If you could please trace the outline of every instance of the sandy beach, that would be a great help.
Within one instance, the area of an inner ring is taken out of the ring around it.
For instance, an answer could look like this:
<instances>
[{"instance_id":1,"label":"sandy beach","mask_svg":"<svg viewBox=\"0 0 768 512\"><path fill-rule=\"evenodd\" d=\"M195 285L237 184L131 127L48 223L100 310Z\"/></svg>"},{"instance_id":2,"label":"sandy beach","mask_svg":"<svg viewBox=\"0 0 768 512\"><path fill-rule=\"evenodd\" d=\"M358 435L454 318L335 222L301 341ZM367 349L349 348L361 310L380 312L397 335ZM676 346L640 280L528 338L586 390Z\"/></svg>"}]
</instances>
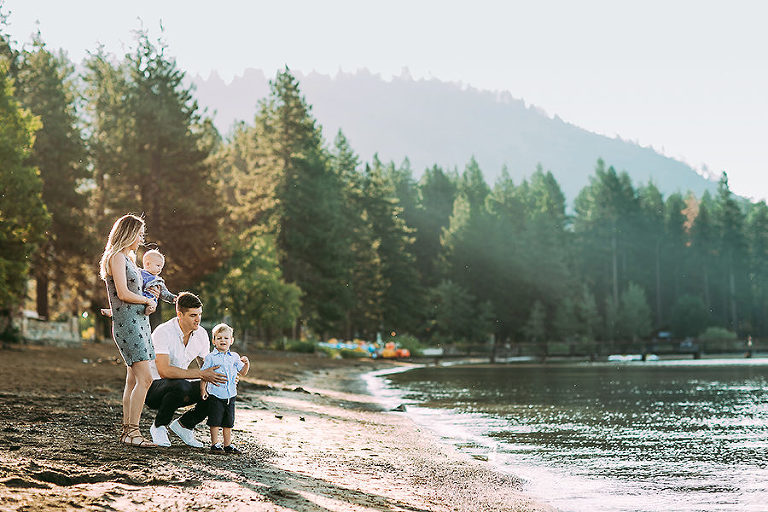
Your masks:
<instances>
[{"instance_id":1,"label":"sandy beach","mask_svg":"<svg viewBox=\"0 0 768 512\"><path fill-rule=\"evenodd\" d=\"M405 414L386 410L366 392L360 374L402 363L364 360L333 360L310 355L263 351L249 353L253 365L249 376L240 383L235 442L245 453L240 456L216 455L205 449L190 449L173 435L171 448L141 449L123 446L118 442L121 414L120 400L125 371L111 343L69 348L22 346L0 350L0 510L37 511L60 510L129 511L231 511L236 510L308 512L345 511L545 511L554 510L523 495L519 481L441 443L434 435L417 427ZM142 431L147 435L153 416L146 408L142 418ZM208 443L207 426L197 427L197 438Z\"/></svg>"}]
</instances>

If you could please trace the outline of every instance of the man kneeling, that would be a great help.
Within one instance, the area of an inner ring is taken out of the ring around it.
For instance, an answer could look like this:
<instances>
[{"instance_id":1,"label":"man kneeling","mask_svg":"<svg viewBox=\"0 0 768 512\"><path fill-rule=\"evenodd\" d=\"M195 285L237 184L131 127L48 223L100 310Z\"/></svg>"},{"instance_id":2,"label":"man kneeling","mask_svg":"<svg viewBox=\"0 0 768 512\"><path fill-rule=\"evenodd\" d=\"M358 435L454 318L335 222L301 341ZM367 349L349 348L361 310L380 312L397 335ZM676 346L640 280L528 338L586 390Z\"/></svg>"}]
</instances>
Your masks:
<instances>
[{"instance_id":1,"label":"man kneeling","mask_svg":"<svg viewBox=\"0 0 768 512\"><path fill-rule=\"evenodd\" d=\"M207 417L206 402L202 399L200 389L200 380L216 384L226 382L226 376L216 372L217 366L201 370L196 368L190 369L190 363L198 358L198 368L204 359L211 351L208 335L205 329L199 326L202 313L202 303L198 297L188 292L183 292L178 295L176 303L176 317L156 327L152 335L156 358L151 367L153 381L146 396L145 404L150 408L158 411L154 423L150 429L153 442L159 446L169 446L168 429L178 435L187 445L200 448L204 445L195 438L193 428ZM178 419L171 421L176 409L193 404L194 408L186 412Z\"/></svg>"}]
</instances>

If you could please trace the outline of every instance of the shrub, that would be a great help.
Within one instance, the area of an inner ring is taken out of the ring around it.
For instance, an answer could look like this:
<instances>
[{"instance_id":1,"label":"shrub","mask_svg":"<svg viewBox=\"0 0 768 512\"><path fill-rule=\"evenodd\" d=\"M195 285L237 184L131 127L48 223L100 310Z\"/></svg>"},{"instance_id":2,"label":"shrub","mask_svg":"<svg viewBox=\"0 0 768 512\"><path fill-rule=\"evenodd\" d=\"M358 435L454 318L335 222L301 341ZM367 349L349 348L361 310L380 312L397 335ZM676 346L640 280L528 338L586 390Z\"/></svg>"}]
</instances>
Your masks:
<instances>
[{"instance_id":1,"label":"shrub","mask_svg":"<svg viewBox=\"0 0 768 512\"><path fill-rule=\"evenodd\" d=\"M704 332L699 335L699 339L703 341L724 340L735 340L737 337L736 333L721 327L708 327Z\"/></svg>"},{"instance_id":2,"label":"shrub","mask_svg":"<svg viewBox=\"0 0 768 512\"><path fill-rule=\"evenodd\" d=\"M416 337L409 334L397 335L393 340L400 348L408 349L413 357L417 357L422 355L422 351L424 347Z\"/></svg>"},{"instance_id":3,"label":"shrub","mask_svg":"<svg viewBox=\"0 0 768 512\"><path fill-rule=\"evenodd\" d=\"M686 337L693 336L705 329L709 315L708 310L701 298L696 296L687 295L683 295L676 302L672 310L671 328L676 337L682 338Z\"/></svg>"},{"instance_id":4,"label":"shrub","mask_svg":"<svg viewBox=\"0 0 768 512\"><path fill-rule=\"evenodd\" d=\"M333 349L328 347L318 346L317 348L317 352L325 355L333 359L338 359L342 357L338 349Z\"/></svg>"},{"instance_id":5,"label":"shrub","mask_svg":"<svg viewBox=\"0 0 768 512\"><path fill-rule=\"evenodd\" d=\"M313 353L317 350L317 345L312 341L290 340L285 344L285 350L293 352L304 353Z\"/></svg>"},{"instance_id":6,"label":"shrub","mask_svg":"<svg viewBox=\"0 0 768 512\"><path fill-rule=\"evenodd\" d=\"M346 359L365 358L369 357L369 353L351 349L340 349L339 352L342 358Z\"/></svg>"}]
</instances>

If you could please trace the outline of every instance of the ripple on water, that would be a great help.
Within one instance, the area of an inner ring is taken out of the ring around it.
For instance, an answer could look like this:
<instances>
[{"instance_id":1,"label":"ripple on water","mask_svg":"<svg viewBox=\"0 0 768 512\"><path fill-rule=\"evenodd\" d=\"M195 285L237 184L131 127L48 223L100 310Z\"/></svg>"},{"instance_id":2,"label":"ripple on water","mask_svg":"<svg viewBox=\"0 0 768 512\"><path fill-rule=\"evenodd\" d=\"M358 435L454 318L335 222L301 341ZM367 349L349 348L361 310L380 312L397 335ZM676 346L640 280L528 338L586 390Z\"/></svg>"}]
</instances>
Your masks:
<instances>
[{"instance_id":1,"label":"ripple on water","mask_svg":"<svg viewBox=\"0 0 768 512\"><path fill-rule=\"evenodd\" d=\"M768 360L754 360L755 365L739 361L673 364L667 361L650 364L537 366L490 368L427 368L391 376L379 384L382 392L419 406L409 407L409 415L467 452L526 479L529 491L565 511L617 511L621 510L676 511L764 511L768 493Z\"/></svg>"}]
</instances>

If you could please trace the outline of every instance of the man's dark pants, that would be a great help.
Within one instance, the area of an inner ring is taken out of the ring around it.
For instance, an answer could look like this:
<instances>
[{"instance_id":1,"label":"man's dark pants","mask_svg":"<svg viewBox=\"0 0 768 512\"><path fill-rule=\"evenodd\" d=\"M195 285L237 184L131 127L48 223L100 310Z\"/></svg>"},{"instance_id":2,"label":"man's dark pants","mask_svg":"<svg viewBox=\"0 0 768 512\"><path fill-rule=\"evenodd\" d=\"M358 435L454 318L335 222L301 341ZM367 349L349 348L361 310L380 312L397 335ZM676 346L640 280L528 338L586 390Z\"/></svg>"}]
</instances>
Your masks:
<instances>
[{"instance_id":1,"label":"man's dark pants","mask_svg":"<svg viewBox=\"0 0 768 512\"><path fill-rule=\"evenodd\" d=\"M158 379L153 381L146 396L145 403L150 409L158 410L155 420L155 426L166 426L171 423L174 413L178 408L194 404L194 408L183 414L179 419L179 423L185 428L192 429L206 418L207 414L206 402L202 400L199 381L190 382L185 379Z\"/></svg>"}]
</instances>

